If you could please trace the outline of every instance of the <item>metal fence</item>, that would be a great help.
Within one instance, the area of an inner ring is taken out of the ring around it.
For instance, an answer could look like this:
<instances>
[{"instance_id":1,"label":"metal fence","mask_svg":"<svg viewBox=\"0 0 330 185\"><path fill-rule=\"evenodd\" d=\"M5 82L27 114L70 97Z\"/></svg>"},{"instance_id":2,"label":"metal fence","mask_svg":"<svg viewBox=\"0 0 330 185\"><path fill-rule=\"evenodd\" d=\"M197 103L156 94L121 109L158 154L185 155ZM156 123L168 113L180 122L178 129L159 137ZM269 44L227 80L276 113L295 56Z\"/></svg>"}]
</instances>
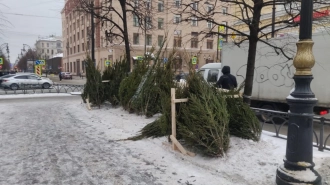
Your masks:
<instances>
[{"instance_id":1,"label":"metal fence","mask_svg":"<svg viewBox=\"0 0 330 185\"><path fill-rule=\"evenodd\" d=\"M79 92L83 92L84 88L85 85L81 85L63 84L53 84L50 88L46 89L33 87L35 85L29 84L20 84L20 88L16 90L14 90L3 88L0 91L0 95L11 94L28 94L47 93L64 93Z\"/></svg>"},{"instance_id":2,"label":"metal fence","mask_svg":"<svg viewBox=\"0 0 330 185\"><path fill-rule=\"evenodd\" d=\"M252 108L256 114L258 116L262 116L264 117L266 121L262 122L261 121L262 129L268 131L273 132L276 134L274 136L279 138L286 139L288 123L289 123L289 114L291 113L270 110L254 108ZM313 122L313 131L314 135L313 142L314 142L313 146L317 147L319 151L329 150L330 152L330 119L327 119L323 117L315 116L314 115ZM326 145L328 144L329 146Z\"/></svg>"}]
</instances>

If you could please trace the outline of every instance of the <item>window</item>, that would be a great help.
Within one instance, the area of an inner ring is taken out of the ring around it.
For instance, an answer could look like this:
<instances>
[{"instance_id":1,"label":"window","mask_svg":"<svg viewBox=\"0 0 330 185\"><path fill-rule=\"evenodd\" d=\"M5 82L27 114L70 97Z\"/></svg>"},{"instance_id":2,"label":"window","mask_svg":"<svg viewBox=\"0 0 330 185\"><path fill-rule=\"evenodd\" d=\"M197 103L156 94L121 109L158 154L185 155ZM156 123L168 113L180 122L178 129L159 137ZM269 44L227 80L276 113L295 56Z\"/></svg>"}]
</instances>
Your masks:
<instances>
[{"instance_id":1,"label":"window","mask_svg":"<svg viewBox=\"0 0 330 185\"><path fill-rule=\"evenodd\" d=\"M82 51L84 51L85 50L84 43L82 43Z\"/></svg>"},{"instance_id":2,"label":"window","mask_svg":"<svg viewBox=\"0 0 330 185\"><path fill-rule=\"evenodd\" d=\"M82 16L81 19L81 23L83 26L85 21L84 20L84 16Z\"/></svg>"},{"instance_id":3,"label":"window","mask_svg":"<svg viewBox=\"0 0 330 185\"><path fill-rule=\"evenodd\" d=\"M42 53L44 53L44 49L42 49Z\"/></svg>"},{"instance_id":4,"label":"window","mask_svg":"<svg viewBox=\"0 0 330 185\"><path fill-rule=\"evenodd\" d=\"M76 47L74 45L74 49L73 52L76 53Z\"/></svg>"},{"instance_id":5,"label":"window","mask_svg":"<svg viewBox=\"0 0 330 185\"><path fill-rule=\"evenodd\" d=\"M174 37L174 47L181 47L182 39L183 38L179 36L175 36L177 37Z\"/></svg>"},{"instance_id":6,"label":"window","mask_svg":"<svg viewBox=\"0 0 330 185\"><path fill-rule=\"evenodd\" d=\"M69 34L69 29L67 27L67 34Z\"/></svg>"},{"instance_id":7,"label":"window","mask_svg":"<svg viewBox=\"0 0 330 185\"><path fill-rule=\"evenodd\" d=\"M198 32L191 32L191 38L192 36L191 41L191 48L198 48Z\"/></svg>"},{"instance_id":8,"label":"window","mask_svg":"<svg viewBox=\"0 0 330 185\"><path fill-rule=\"evenodd\" d=\"M163 29L164 23L164 19L162 18L158 18L158 29Z\"/></svg>"},{"instance_id":9,"label":"window","mask_svg":"<svg viewBox=\"0 0 330 185\"><path fill-rule=\"evenodd\" d=\"M80 24L80 20L78 18L77 22L77 26L79 29Z\"/></svg>"},{"instance_id":10,"label":"window","mask_svg":"<svg viewBox=\"0 0 330 185\"><path fill-rule=\"evenodd\" d=\"M57 44L57 48L61 48L61 43L59 41Z\"/></svg>"},{"instance_id":11,"label":"window","mask_svg":"<svg viewBox=\"0 0 330 185\"><path fill-rule=\"evenodd\" d=\"M44 47L44 43L42 43L42 47Z\"/></svg>"},{"instance_id":12,"label":"window","mask_svg":"<svg viewBox=\"0 0 330 185\"><path fill-rule=\"evenodd\" d=\"M138 27L139 25L139 20L137 15L133 14L133 26Z\"/></svg>"},{"instance_id":13,"label":"window","mask_svg":"<svg viewBox=\"0 0 330 185\"><path fill-rule=\"evenodd\" d=\"M34 75L29 75L28 77L29 79L38 80L40 78Z\"/></svg>"},{"instance_id":14,"label":"window","mask_svg":"<svg viewBox=\"0 0 330 185\"><path fill-rule=\"evenodd\" d=\"M74 33L73 39L75 43L76 40L76 35Z\"/></svg>"},{"instance_id":15,"label":"window","mask_svg":"<svg viewBox=\"0 0 330 185\"><path fill-rule=\"evenodd\" d=\"M225 16L227 13L228 8L226 7L222 7L222 12Z\"/></svg>"},{"instance_id":16,"label":"window","mask_svg":"<svg viewBox=\"0 0 330 185\"><path fill-rule=\"evenodd\" d=\"M49 49L47 49L47 53L49 53Z\"/></svg>"},{"instance_id":17,"label":"window","mask_svg":"<svg viewBox=\"0 0 330 185\"><path fill-rule=\"evenodd\" d=\"M197 17L192 17L191 20L191 25L194 26L198 26Z\"/></svg>"},{"instance_id":18,"label":"window","mask_svg":"<svg viewBox=\"0 0 330 185\"><path fill-rule=\"evenodd\" d=\"M90 31L89 27L87 27L86 36L88 38L89 31Z\"/></svg>"},{"instance_id":19,"label":"window","mask_svg":"<svg viewBox=\"0 0 330 185\"><path fill-rule=\"evenodd\" d=\"M164 39L164 36L160 35L158 35L158 46L161 47Z\"/></svg>"},{"instance_id":20,"label":"window","mask_svg":"<svg viewBox=\"0 0 330 185\"><path fill-rule=\"evenodd\" d=\"M175 6L176 8L180 8L181 6L181 0L175 0L174 4L175 2Z\"/></svg>"},{"instance_id":21,"label":"window","mask_svg":"<svg viewBox=\"0 0 330 185\"><path fill-rule=\"evenodd\" d=\"M207 82L217 82L217 79L219 74L219 70L217 69L210 69L208 73L207 80Z\"/></svg>"},{"instance_id":22,"label":"window","mask_svg":"<svg viewBox=\"0 0 330 185\"><path fill-rule=\"evenodd\" d=\"M211 21L207 21L207 28L212 29L213 27L213 23Z\"/></svg>"},{"instance_id":23,"label":"window","mask_svg":"<svg viewBox=\"0 0 330 185\"><path fill-rule=\"evenodd\" d=\"M146 17L146 25L148 29L151 29L152 27L152 21L151 17L147 16L149 17Z\"/></svg>"},{"instance_id":24,"label":"window","mask_svg":"<svg viewBox=\"0 0 330 185\"><path fill-rule=\"evenodd\" d=\"M51 54L53 55L54 54L54 50L51 50Z\"/></svg>"},{"instance_id":25,"label":"window","mask_svg":"<svg viewBox=\"0 0 330 185\"><path fill-rule=\"evenodd\" d=\"M49 43L47 43L47 47L49 47Z\"/></svg>"},{"instance_id":26,"label":"window","mask_svg":"<svg viewBox=\"0 0 330 185\"><path fill-rule=\"evenodd\" d=\"M80 38L80 33L78 31L77 36L77 40L81 39Z\"/></svg>"},{"instance_id":27,"label":"window","mask_svg":"<svg viewBox=\"0 0 330 185\"><path fill-rule=\"evenodd\" d=\"M76 24L74 22L73 24L73 28L75 31L76 27Z\"/></svg>"},{"instance_id":28,"label":"window","mask_svg":"<svg viewBox=\"0 0 330 185\"><path fill-rule=\"evenodd\" d=\"M16 79L28 79L28 76L16 76L18 77L13 77Z\"/></svg>"},{"instance_id":29,"label":"window","mask_svg":"<svg viewBox=\"0 0 330 185\"><path fill-rule=\"evenodd\" d=\"M146 7L149 11L152 7L151 0L147 0L146 5Z\"/></svg>"},{"instance_id":30,"label":"window","mask_svg":"<svg viewBox=\"0 0 330 185\"><path fill-rule=\"evenodd\" d=\"M192 4L191 2L191 7L192 9L197 11L198 9L198 2L193 2Z\"/></svg>"},{"instance_id":31,"label":"window","mask_svg":"<svg viewBox=\"0 0 330 185\"><path fill-rule=\"evenodd\" d=\"M164 1L163 0L159 0L158 3L158 12L163 12L164 10Z\"/></svg>"},{"instance_id":32,"label":"window","mask_svg":"<svg viewBox=\"0 0 330 185\"><path fill-rule=\"evenodd\" d=\"M78 44L77 48L77 52L80 52L80 46Z\"/></svg>"},{"instance_id":33,"label":"window","mask_svg":"<svg viewBox=\"0 0 330 185\"><path fill-rule=\"evenodd\" d=\"M152 35L148 34L146 36L146 45L151 46L152 44Z\"/></svg>"},{"instance_id":34,"label":"window","mask_svg":"<svg viewBox=\"0 0 330 185\"><path fill-rule=\"evenodd\" d=\"M208 5L207 8L207 13L211 13L213 10L213 6L212 5Z\"/></svg>"},{"instance_id":35,"label":"window","mask_svg":"<svg viewBox=\"0 0 330 185\"><path fill-rule=\"evenodd\" d=\"M134 7L138 7L139 5L139 1L138 0L134 0Z\"/></svg>"},{"instance_id":36,"label":"window","mask_svg":"<svg viewBox=\"0 0 330 185\"><path fill-rule=\"evenodd\" d=\"M82 38L84 38L85 34L84 36L84 30L82 30L81 33Z\"/></svg>"},{"instance_id":37,"label":"window","mask_svg":"<svg viewBox=\"0 0 330 185\"><path fill-rule=\"evenodd\" d=\"M139 33L133 33L133 44L138 45L139 43Z\"/></svg>"},{"instance_id":38,"label":"window","mask_svg":"<svg viewBox=\"0 0 330 185\"><path fill-rule=\"evenodd\" d=\"M181 15L174 15L174 21L173 19L174 24L179 24L181 21Z\"/></svg>"},{"instance_id":39,"label":"window","mask_svg":"<svg viewBox=\"0 0 330 185\"><path fill-rule=\"evenodd\" d=\"M213 49L213 40L207 40L207 49Z\"/></svg>"},{"instance_id":40,"label":"window","mask_svg":"<svg viewBox=\"0 0 330 185\"><path fill-rule=\"evenodd\" d=\"M70 48L70 54L72 54L72 48Z\"/></svg>"}]
</instances>

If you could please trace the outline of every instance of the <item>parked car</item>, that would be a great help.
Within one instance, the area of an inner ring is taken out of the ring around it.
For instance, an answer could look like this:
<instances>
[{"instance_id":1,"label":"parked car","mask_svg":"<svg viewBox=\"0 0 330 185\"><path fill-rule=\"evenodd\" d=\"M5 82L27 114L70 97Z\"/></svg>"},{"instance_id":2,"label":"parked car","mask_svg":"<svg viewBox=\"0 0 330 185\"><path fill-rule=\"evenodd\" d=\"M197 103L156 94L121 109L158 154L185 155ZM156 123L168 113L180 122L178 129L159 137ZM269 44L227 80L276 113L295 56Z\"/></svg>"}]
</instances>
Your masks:
<instances>
[{"instance_id":1,"label":"parked car","mask_svg":"<svg viewBox=\"0 0 330 185\"><path fill-rule=\"evenodd\" d=\"M61 74L63 79L71 79L72 81L72 74L69 72L62 72Z\"/></svg>"},{"instance_id":2,"label":"parked car","mask_svg":"<svg viewBox=\"0 0 330 185\"><path fill-rule=\"evenodd\" d=\"M8 75L1 76L0 79L0 87L1 85L3 78L7 78L13 76L15 76L15 74L6 74Z\"/></svg>"},{"instance_id":3,"label":"parked car","mask_svg":"<svg viewBox=\"0 0 330 185\"><path fill-rule=\"evenodd\" d=\"M13 90L17 90L17 89L30 87L31 88L42 88L46 89L50 88L53 83L49 78L42 78L34 74L24 74L20 75L17 75L5 78L2 79L2 83L1 85L5 88L9 88Z\"/></svg>"}]
</instances>

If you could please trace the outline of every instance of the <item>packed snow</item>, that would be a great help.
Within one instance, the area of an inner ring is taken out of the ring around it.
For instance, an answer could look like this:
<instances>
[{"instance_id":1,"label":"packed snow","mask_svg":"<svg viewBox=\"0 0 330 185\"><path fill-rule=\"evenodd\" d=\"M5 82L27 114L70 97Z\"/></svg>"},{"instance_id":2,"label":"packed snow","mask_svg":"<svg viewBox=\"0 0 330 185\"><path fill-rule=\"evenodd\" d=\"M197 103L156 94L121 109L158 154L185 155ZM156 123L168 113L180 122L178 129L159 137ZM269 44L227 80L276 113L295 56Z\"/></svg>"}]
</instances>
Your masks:
<instances>
[{"instance_id":1,"label":"packed snow","mask_svg":"<svg viewBox=\"0 0 330 185\"><path fill-rule=\"evenodd\" d=\"M286 140L273 137L273 133L263 132L260 142L231 137L229 150L225 158L211 158L199 155L194 157L186 156L172 149L167 137L132 141L124 139L135 135L147 124L155 120L159 115L147 119L143 116L128 113L121 108L114 108L105 103L100 109L96 108L89 110L79 97L69 95L73 97L60 97L50 98L42 103L26 99L12 100L1 100L0 111L1 116L0 125L1 140L0 147L0 184L40 184L45 183L54 184L89 184L140 185L145 184L184 185L274 185L277 167L282 165L286 146ZM315 169L322 175L325 185L330 183L330 151L320 152L314 147L314 155Z\"/></svg>"}]
</instances>

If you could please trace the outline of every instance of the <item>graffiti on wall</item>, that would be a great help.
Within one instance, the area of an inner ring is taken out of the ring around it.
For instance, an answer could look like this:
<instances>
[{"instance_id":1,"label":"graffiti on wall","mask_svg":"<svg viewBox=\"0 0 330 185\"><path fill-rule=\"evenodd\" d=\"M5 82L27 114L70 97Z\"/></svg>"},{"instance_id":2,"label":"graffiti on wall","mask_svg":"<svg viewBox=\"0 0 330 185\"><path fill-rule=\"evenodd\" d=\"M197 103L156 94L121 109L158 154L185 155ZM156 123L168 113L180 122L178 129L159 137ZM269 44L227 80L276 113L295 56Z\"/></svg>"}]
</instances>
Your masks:
<instances>
[{"instance_id":1,"label":"graffiti on wall","mask_svg":"<svg viewBox=\"0 0 330 185\"><path fill-rule=\"evenodd\" d=\"M255 68L254 78L254 82L261 84L265 83L269 83L273 85L273 86L280 87L284 86L287 87L293 87L294 83L293 77L294 75L294 67L292 63L290 64L287 62L283 63L277 64L270 66L259 66ZM243 78L243 82L244 81L246 73L246 67L247 65L245 64L238 69L235 76Z\"/></svg>"}]
</instances>

